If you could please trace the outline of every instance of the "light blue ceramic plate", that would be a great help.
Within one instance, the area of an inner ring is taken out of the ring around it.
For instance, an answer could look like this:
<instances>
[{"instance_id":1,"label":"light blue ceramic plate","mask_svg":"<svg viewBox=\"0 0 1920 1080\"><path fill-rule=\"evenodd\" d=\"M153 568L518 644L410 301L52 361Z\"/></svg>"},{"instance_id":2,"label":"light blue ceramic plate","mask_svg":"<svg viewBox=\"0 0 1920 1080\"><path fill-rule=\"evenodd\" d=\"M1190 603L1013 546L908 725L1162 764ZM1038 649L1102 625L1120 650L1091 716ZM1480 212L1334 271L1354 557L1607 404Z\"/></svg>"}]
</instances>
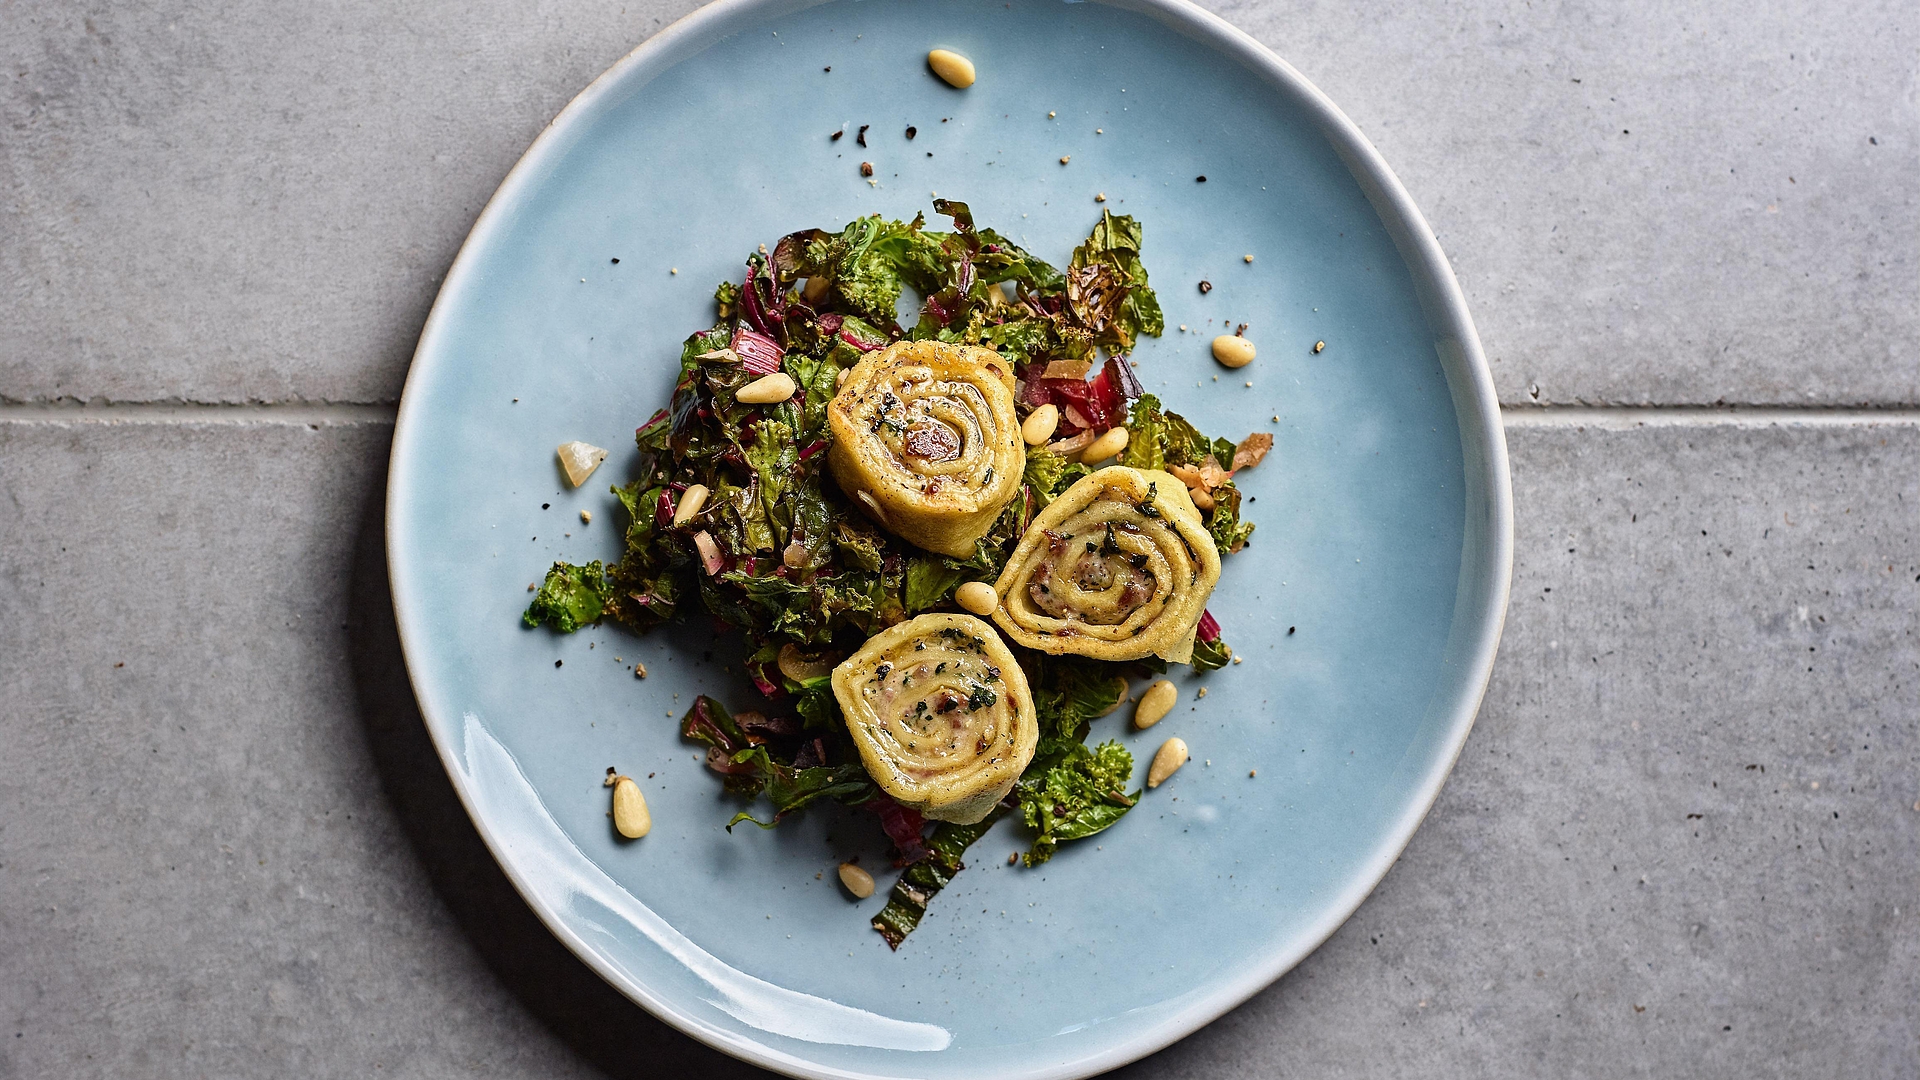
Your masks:
<instances>
[{"instance_id":1,"label":"light blue ceramic plate","mask_svg":"<svg viewBox=\"0 0 1920 1080\"><path fill-rule=\"evenodd\" d=\"M1319 91L1244 34L1181 0L1071 3L958 0L726 0L664 31L592 84L536 142L480 217L428 320L405 391L393 448L388 514L393 591L411 676L434 740L477 826L531 906L584 961L643 1006L702 1041L771 1068L802 1076L1061 1077L1089 1075L1153 1052L1215 1018L1300 961L1357 907L1416 829L1464 741L1487 679L1505 606L1512 532L1505 450L1488 373L1460 293L1428 228L1375 151ZM799 227L837 227L861 213L911 218L936 191L1058 264L1107 206L1139 217L1170 333L1136 352L1145 385L1213 434L1273 433L1273 455L1243 479L1258 536L1228 564L1211 606L1246 663L1182 684L1182 704L1151 733L1133 733L1119 714L1095 728L1147 757L1167 735L1183 736L1196 759L1117 827L1033 872L1005 865L1024 840L1002 823L897 954L867 926L879 900L850 902L831 871L847 855L877 863L885 843L868 818L829 807L773 832L722 829L734 809L673 722L699 691L750 703L731 650L703 624L640 639L611 626L563 637L519 625L527 588L554 559L617 558L620 520L607 488L635 468L631 431L667 398L681 338L710 322L714 283L739 278L745 253ZM656 827L641 843L617 842L600 778L610 765L644 780ZM583 490L565 489L553 448L575 438L615 450ZM1229 373L1208 359L1210 336L1242 321L1261 352L1253 367ZM957 48L978 63L978 84L955 92L926 73L929 47Z\"/></svg>"}]
</instances>

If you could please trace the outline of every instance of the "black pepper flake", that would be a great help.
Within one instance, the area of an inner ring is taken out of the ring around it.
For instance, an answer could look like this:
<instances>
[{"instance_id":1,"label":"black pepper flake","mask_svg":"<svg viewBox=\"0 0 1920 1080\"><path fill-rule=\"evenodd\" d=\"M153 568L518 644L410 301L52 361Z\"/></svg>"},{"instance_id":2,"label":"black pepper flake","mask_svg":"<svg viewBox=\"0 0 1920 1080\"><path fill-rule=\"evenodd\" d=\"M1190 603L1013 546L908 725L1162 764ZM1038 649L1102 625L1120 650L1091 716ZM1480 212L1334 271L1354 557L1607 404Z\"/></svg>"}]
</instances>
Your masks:
<instances>
[{"instance_id":1,"label":"black pepper flake","mask_svg":"<svg viewBox=\"0 0 1920 1080\"><path fill-rule=\"evenodd\" d=\"M542 503L542 509L545 510L550 508L550 504L546 503Z\"/></svg>"},{"instance_id":2,"label":"black pepper flake","mask_svg":"<svg viewBox=\"0 0 1920 1080\"><path fill-rule=\"evenodd\" d=\"M621 261L616 257L610 260L612 264L616 265Z\"/></svg>"},{"instance_id":3,"label":"black pepper flake","mask_svg":"<svg viewBox=\"0 0 1920 1080\"><path fill-rule=\"evenodd\" d=\"M915 138L917 134L917 128L914 126L908 126L905 130L905 136L909 141Z\"/></svg>"},{"instance_id":4,"label":"black pepper flake","mask_svg":"<svg viewBox=\"0 0 1920 1080\"><path fill-rule=\"evenodd\" d=\"M1207 182L1207 177L1204 175L1200 175L1196 177L1196 183L1203 183Z\"/></svg>"},{"instance_id":5,"label":"black pepper flake","mask_svg":"<svg viewBox=\"0 0 1920 1080\"><path fill-rule=\"evenodd\" d=\"M831 142L836 142L844 136L844 128L836 131L830 135L829 140Z\"/></svg>"},{"instance_id":6,"label":"black pepper flake","mask_svg":"<svg viewBox=\"0 0 1920 1080\"><path fill-rule=\"evenodd\" d=\"M1295 632L1298 627L1290 626L1287 633L1291 637Z\"/></svg>"},{"instance_id":7,"label":"black pepper flake","mask_svg":"<svg viewBox=\"0 0 1920 1080\"><path fill-rule=\"evenodd\" d=\"M874 175L874 167L871 162L862 162L860 168L860 172L863 177L870 177Z\"/></svg>"},{"instance_id":8,"label":"black pepper flake","mask_svg":"<svg viewBox=\"0 0 1920 1080\"><path fill-rule=\"evenodd\" d=\"M1209 293L1213 287L1209 281L1203 279L1198 284L1199 291L1203 294Z\"/></svg>"},{"instance_id":9,"label":"black pepper flake","mask_svg":"<svg viewBox=\"0 0 1920 1080\"><path fill-rule=\"evenodd\" d=\"M830 65L823 67L823 72L830 73L832 69Z\"/></svg>"},{"instance_id":10,"label":"black pepper flake","mask_svg":"<svg viewBox=\"0 0 1920 1080\"><path fill-rule=\"evenodd\" d=\"M858 130L856 138L857 144L863 147L868 145L866 141L865 134L871 125L861 125Z\"/></svg>"},{"instance_id":11,"label":"black pepper flake","mask_svg":"<svg viewBox=\"0 0 1920 1080\"><path fill-rule=\"evenodd\" d=\"M554 663L554 667L558 668L562 666L563 662L562 660L556 659Z\"/></svg>"}]
</instances>

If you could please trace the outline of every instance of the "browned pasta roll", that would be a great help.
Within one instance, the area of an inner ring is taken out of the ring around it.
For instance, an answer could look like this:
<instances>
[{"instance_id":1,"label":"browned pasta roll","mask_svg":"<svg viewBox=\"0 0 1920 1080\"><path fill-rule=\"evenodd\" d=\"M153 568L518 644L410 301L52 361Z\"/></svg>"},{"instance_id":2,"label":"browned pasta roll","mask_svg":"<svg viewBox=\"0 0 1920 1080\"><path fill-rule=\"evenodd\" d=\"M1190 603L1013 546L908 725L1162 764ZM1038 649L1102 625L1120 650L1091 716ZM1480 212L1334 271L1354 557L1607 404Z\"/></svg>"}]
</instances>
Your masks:
<instances>
[{"instance_id":1,"label":"browned pasta roll","mask_svg":"<svg viewBox=\"0 0 1920 1080\"><path fill-rule=\"evenodd\" d=\"M1034 755L1039 730L1029 687L1014 657L989 624L965 614L927 614L884 630L832 671L832 687L867 771L886 794L930 819L967 824L981 821L1008 792Z\"/></svg>"},{"instance_id":2,"label":"browned pasta roll","mask_svg":"<svg viewBox=\"0 0 1920 1080\"><path fill-rule=\"evenodd\" d=\"M1018 489L1024 469L1025 449L1014 407L1014 378L1008 365L992 350L930 341L902 342L866 356L852 369L827 410L832 437L829 464L838 484L868 515L899 536L924 549L966 559Z\"/></svg>"},{"instance_id":3,"label":"browned pasta roll","mask_svg":"<svg viewBox=\"0 0 1920 1080\"><path fill-rule=\"evenodd\" d=\"M1174 662L1190 662L1196 627L1221 570L1218 552L1183 483L1165 472L1113 466L1084 477L1045 507L1028 528L995 585L1001 604L992 617L1016 643L1052 654L1070 653L1108 661L1136 660L1153 654Z\"/></svg>"}]
</instances>

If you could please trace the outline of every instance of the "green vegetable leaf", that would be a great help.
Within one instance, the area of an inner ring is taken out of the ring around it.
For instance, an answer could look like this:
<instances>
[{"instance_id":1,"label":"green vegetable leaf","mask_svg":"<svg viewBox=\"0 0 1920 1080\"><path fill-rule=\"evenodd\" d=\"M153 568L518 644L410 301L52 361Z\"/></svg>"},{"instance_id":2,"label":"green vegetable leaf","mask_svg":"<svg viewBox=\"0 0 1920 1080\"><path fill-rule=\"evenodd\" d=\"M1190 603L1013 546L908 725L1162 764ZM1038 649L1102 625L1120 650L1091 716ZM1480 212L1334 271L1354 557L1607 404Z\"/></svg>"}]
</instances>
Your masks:
<instances>
[{"instance_id":1,"label":"green vegetable leaf","mask_svg":"<svg viewBox=\"0 0 1920 1080\"><path fill-rule=\"evenodd\" d=\"M1227 665L1232 660L1232 651L1221 638L1210 643L1196 639L1190 662L1196 670L1215 670Z\"/></svg>"},{"instance_id":2,"label":"green vegetable leaf","mask_svg":"<svg viewBox=\"0 0 1920 1080\"><path fill-rule=\"evenodd\" d=\"M583 625L599 621L613 592L602 563L597 560L583 566L557 562L551 568L522 618L527 626L547 625L562 633L572 633Z\"/></svg>"},{"instance_id":3,"label":"green vegetable leaf","mask_svg":"<svg viewBox=\"0 0 1920 1080\"><path fill-rule=\"evenodd\" d=\"M1244 547L1255 529L1255 524L1240 519L1241 491L1230 481L1213 490L1215 506L1208 516L1208 527L1221 554L1226 555L1237 551Z\"/></svg>"},{"instance_id":4,"label":"green vegetable leaf","mask_svg":"<svg viewBox=\"0 0 1920 1080\"><path fill-rule=\"evenodd\" d=\"M751 768L763 781L762 791L774 805L775 813L770 821L761 821L745 811L737 813L728 823L727 830L743 821L750 821L764 829L773 828L784 818L824 796L851 805L856 805L873 797L879 790L859 762L849 762L836 766L820 766L800 769L775 761L763 746L756 746L734 755L733 765Z\"/></svg>"},{"instance_id":5,"label":"green vegetable leaf","mask_svg":"<svg viewBox=\"0 0 1920 1080\"><path fill-rule=\"evenodd\" d=\"M1082 463L1043 449L1030 449L1027 454L1024 481L1032 490L1035 497L1034 509L1036 513L1079 479L1090 474L1092 470Z\"/></svg>"},{"instance_id":6,"label":"green vegetable leaf","mask_svg":"<svg viewBox=\"0 0 1920 1080\"><path fill-rule=\"evenodd\" d=\"M1086 241L1074 251L1067 276L1068 300L1078 316L1102 345L1114 350L1130 349L1139 335L1160 336L1164 330L1164 318L1140 257L1144 230L1132 216L1114 214L1105 210Z\"/></svg>"},{"instance_id":7,"label":"green vegetable leaf","mask_svg":"<svg viewBox=\"0 0 1920 1080\"><path fill-rule=\"evenodd\" d=\"M907 564L903 602L908 612L918 612L940 604L966 576L965 570L955 565L949 560L937 557L914 557Z\"/></svg>"},{"instance_id":8,"label":"green vegetable leaf","mask_svg":"<svg viewBox=\"0 0 1920 1080\"><path fill-rule=\"evenodd\" d=\"M1134 806L1140 793L1127 794L1125 789L1133 767L1132 756L1119 742L1109 741L1090 751L1082 744L1036 781L1023 778L1017 789L1022 820L1038 834L1023 863L1031 867L1051 859L1060 842L1088 837L1112 825Z\"/></svg>"},{"instance_id":9,"label":"green vegetable leaf","mask_svg":"<svg viewBox=\"0 0 1920 1080\"><path fill-rule=\"evenodd\" d=\"M986 834L1006 811L1002 804L980 822L967 825L940 823L927 841L928 855L908 866L891 890L888 902L871 923L893 949L898 949L902 941L914 930L925 913L927 905L964 867L961 857L967 847Z\"/></svg>"}]
</instances>

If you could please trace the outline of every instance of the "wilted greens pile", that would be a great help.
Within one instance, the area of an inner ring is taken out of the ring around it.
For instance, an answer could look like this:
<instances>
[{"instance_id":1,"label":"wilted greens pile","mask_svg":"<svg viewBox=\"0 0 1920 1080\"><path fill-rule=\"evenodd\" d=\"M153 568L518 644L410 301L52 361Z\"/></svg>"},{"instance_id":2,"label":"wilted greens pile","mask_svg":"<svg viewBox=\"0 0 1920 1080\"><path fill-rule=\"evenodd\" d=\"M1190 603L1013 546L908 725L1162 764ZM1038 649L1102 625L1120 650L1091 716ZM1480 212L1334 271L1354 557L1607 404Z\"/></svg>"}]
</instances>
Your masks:
<instances>
[{"instance_id":1,"label":"wilted greens pile","mask_svg":"<svg viewBox=\"0 0 1920 1080\"><path fill-rule=\"evenodd\" d=\"M1240 497L1230 477L1235 444L1208 438L1142 390L1125 355L1140 335L1159 336L1163 319L1140 258L1142 229L1132 218L1105 213L1062 272L973 221L965 204L938 200L951 230L866 216L838 231L796 232L748 258L744 282L718 286L716 324L686 339L671 401L636 431L646 467L635 482L613 489L627 513L624 556L613 566L554 564L524 617L566 633L610 616L640 633L674 618L712 617L746 637L750 673L765 701L733 713L710 697L700 697L681 722L682 735L707 746L707 763L744 802L730 825L749 819L768 828L822 797L875 811L906 869L874 926L896 947L961 863L961 853L1004 813L1016 813L1032 834L1028 866L1047 860L1060 843L1094 834L1120 820L1139 795L1125 790L1134 762L1117 741L1086 746L1091 721L1118 706L1126 675L1161 662L1114 664L1015 649L1032 689L1042 737L1036 756L1000 810L978 825L928 824L883 794L868 776L840 717L826 672L874 633L921 611L954 610L952 593L964 581L993 582L1033 515L1090 469L1069 455L1099 433L1122 423L1132 432L1121 465L1208 474L1203 517L1222 555L1243 547L1254 526L1239 519ZM876 527L850 504L828 474L826 409L842 373L866 354L903 338L991 347L1015 366L1021 414L1052 403L1062 415L1053 448L1029 448L1022 489L968 559L930 554ZM742 405L733 396L745 385L779 370L792 377L801 392L779 405ZM1231 656L1210 616L1202 619L1192 663L1215 669ZM682 495L697 484L708 492L700 533L673 523ZM895 311L905 288L922 298L916 323L902 328ZM763 795L772 812L753 809Z\"/></svg>"}]
</instances>

